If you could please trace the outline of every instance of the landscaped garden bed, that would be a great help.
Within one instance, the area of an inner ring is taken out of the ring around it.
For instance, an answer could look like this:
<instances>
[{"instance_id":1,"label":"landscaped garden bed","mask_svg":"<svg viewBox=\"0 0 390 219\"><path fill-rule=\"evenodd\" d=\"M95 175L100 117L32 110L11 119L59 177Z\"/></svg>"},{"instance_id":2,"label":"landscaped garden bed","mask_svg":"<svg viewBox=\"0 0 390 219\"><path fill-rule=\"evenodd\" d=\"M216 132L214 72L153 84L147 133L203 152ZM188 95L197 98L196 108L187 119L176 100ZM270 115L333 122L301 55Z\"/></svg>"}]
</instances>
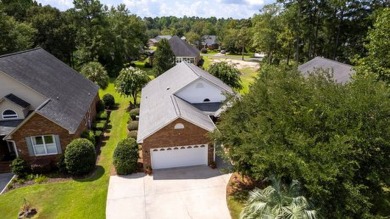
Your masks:
<instances>
[{"instance_id":1,"label":"landscaped garden bed","mask_svg":"<svg viewBox=\"0 0 390 219\"><path fill-rule=\"evenodd\" d=\"M233 173L227 185L227 202L228 206L232 219L238 219L240 218L240 214L243 209L245 205L245 203L248 197L249 191L250 191L256 187L260 188L264 188L265 184L260 181L255 181L249 178L250 177L245 177L237 173Z\"/></svg>"}]
</instances>

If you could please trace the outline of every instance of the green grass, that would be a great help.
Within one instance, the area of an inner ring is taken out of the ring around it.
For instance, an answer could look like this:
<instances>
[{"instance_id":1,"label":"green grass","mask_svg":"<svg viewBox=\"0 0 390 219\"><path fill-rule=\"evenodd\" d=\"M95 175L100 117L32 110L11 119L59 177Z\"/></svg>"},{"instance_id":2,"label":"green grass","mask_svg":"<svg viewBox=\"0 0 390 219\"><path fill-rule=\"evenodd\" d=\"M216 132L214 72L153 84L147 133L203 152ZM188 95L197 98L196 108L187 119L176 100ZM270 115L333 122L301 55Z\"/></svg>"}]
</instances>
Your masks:
<instances>
[{"instance_id":1,"label":"green grass","mask_svg":"<svg viewBox=\"0 0 390 219\"><path fill-rule=\"evenodd\" d=\"M243 86L243 87L240 91L241 94L245 94L249 92L249 88L251 84L252 83L253 83L259 71L253 68L244 68L239 71L242 73L241 78L241 83Z\"/></svg>"},{"instance_id":2,"label":"green grass","mask_svg":"<svg viewBox=\"0 0 390 219\"><path fill-rule=\"evenodd\" d=\"M109 178L112 165L112 155L118 141L126 137L126 124L129 114L125 112L129 101L116 93L112 82L107 89L99 92L102 95L109 93L113 94L117 103L119 103L119 109L112 112L110 118L112 126L111 135L108 141L103 144L101 154L98 162L96 171L90 176L84 179L74 179L63 182L37 184L16 189L6 193L0 196L0 210L2 219L12 218L16 218L20 208L23 204L24 197L39 213L33 218L91 218L96 219L101 218L105 218L106 201Z\"/></svg>"},{"instance_id":3,"label":"green grass","mask_svg":"<svg viewBox=\"0 0 390 219\"><path fill-rule=\"evenodd\" d=\"M203 68L207 71L211 64L211 58L208 56L203 56L204 61Z\"/></svg>"},{"instance_id":4,"label":"green grass","mask_svg":"<svg viewBox=\"0 0 390 219\"><path fill-rule=\"evenodd\" d=\"M243 208L244 208L244 204L241 202L237 200L232 196L229 196L227 199L227 203L230 214L232 219L238 219L240 218L240 214Z\"/></svg>"}]
</instances>

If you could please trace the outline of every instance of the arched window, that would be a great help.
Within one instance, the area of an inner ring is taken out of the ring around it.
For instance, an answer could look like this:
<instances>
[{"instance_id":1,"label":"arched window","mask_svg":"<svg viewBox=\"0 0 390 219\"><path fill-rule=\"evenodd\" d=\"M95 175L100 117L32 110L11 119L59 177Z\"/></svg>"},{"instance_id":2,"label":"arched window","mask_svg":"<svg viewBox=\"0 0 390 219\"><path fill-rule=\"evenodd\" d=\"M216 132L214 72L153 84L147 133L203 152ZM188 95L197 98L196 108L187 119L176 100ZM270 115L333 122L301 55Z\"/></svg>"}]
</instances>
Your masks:
<instances>
[{"instance_id":1,"label":"arched window","mask_svg":"<svg viewBox=\"0 0 390 219\"><path fill-rule=\"evenodd\" d=\"M181 123L177 123L176 125L175 123L174 129L184 129L184 125Z\"/></svg>"},{"instance_id":2,"label":"arched window","mask_svg":"<svg viewBox=\"0 0 390 219\"><path fill-rule=\"evenodd\" d=\"M2 118L5 119L11 119L18 118L18 116L16 112L12 110L5 110L2 114Z\"/></svg>"},{"instance_id":3,"label":"arched window","mask_svg":"<svg viewBox=\"0 0 390 219\"><path fill-rule=\"evenodd\" d=\"M210 99L207 98L202 101L204 102L210 102Z\"/></svg>"}]
</instances>

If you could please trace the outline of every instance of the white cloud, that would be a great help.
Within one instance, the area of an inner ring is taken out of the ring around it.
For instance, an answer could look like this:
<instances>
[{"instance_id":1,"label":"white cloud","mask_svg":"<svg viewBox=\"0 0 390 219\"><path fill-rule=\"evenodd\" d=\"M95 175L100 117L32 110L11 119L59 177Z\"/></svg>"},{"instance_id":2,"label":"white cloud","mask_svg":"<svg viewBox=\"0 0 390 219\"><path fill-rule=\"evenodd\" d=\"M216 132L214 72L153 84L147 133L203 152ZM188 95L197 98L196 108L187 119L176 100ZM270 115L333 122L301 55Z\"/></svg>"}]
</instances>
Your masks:
<instances>
[{"instance_id":1,"label":"white cloud","mask_svg":"<svg viewBox=\"0 0 390 219\"><path fill-rule=\"evenodd\" d=\"M130 11L142 17L146 16L150 17L163 16L172 16L183 17L184 15L189 16L210 17L212 16L220 18L220 17L247 18L252 17L254 13L258 12L258 11L265 2L262 0L219 0L215 1L203 0L196 0L192 1L188 0L176 1L170 0L166 1L148 0L123 0L123 3L127 5Z\"/></svg>"},{"instance_id":2,"label":"white cloud","mask_svg":"<svg viewBox=\"0 0 390 219\"><path fill-rule=\"evenodd\" d=\"M121 3L125 4L131 12L136 14L141 17L172 16L183 17L184 15L188 16L209 17L213 16L219 18L223 17L228 18L228 17L239 18L247 18L252 17L255 12L256 14L265 2L268 3L271 1L275 2L277 0L216 0L212 1L208 0L163 0L165 1L157 0L99 0L102 4L115 6ZM62 10L64 10L73 7L73 0L36 0L44 5L49 4Z\"/></svg>"}]
</instances>

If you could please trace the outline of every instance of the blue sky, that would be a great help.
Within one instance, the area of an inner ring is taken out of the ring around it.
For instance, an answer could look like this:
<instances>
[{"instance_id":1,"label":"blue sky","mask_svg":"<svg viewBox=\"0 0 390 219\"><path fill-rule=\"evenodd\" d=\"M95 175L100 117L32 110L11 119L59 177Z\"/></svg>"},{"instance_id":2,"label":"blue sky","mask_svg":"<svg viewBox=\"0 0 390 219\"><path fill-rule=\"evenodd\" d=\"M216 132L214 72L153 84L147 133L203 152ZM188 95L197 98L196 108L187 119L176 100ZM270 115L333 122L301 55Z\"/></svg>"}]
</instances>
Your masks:
<instances>
[{"instance_id":1,"label":"blue sky","mask_svg":"<svg viewBox=\"0 0 390 219\"><path fill-rule=\"evenodd\" d=\"M100 0L101 3L110 6L115 6L122 3L126 5L131 12L139 16L143 17L147 16L151 17L162 16L174 16L181 17L185 15L190 16L209 17L214 16L218 18L224 17L226 18L230 17L235 18L247 18L252 17L254 13L258 13L264 4L274 3L277 0ZM73 0L37 0L37 2L42 3L43 6L48 4L61 10L65 10L69 8L73 7Z\"/></svg>"}]
</instances>

